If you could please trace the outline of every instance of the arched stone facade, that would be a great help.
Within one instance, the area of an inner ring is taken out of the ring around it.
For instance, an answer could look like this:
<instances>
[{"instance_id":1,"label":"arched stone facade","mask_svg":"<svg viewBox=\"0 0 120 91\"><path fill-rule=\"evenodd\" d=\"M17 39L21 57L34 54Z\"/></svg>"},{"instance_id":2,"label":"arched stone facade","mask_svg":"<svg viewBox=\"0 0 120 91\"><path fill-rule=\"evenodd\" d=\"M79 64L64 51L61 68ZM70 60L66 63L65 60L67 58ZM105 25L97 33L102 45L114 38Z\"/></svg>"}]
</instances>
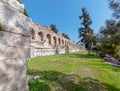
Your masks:
<instances>
[{"instance_id":1,"label":"arched stone facade","mask_svg":"<svg viewBox=\"0 0 120 91\"><path fill-rule=\"evenodd\" d=\"M48 55L58 54L59 52L59 54L64 53L72 52L76 52L81 50L80 46L79 46L76 44L65 38L61 35L53 32L54 31L51 31L50 27L44 27L38 24L34 23L33 24L33 30L35 30L35 39L32 39L31 44L31 57L39 56ZM40 38L41 42L39 40Z\"/></svg>"}]
</instances>

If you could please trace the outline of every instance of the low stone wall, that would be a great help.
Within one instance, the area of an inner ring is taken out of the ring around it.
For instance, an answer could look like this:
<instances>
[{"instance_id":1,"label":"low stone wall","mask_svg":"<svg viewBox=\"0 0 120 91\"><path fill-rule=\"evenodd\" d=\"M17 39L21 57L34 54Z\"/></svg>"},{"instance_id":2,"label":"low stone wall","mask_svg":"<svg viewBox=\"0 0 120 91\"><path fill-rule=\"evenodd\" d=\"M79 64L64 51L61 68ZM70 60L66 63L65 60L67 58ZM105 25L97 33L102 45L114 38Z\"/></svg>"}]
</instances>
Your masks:
<instances>
[{"instance_id":1,"label":"low stone wall","mask_svg":"<svg viewBox=\"0 0 120 91\"><path fill-rule=\"evenodd\" d=\"M60 48L54 49L50 48L46 48L34 47L32 45L31 50L31 58L38 56L44 56L49 55L62 54L73 52L78 52L82 50L82 49L79 48L75 49L71 48L73 49L65 48Z\"/></svg>"},{"instance_id":2,"label":"low stone wall","mask_svg":"<svg viewBox=\"0 0 120 91\"><path fill-rule=\"evenodd\" d=\"M28 91L28 83L26 73L26 61L29 56L30 58L30 52L31 36L31 20L23 14L24 9L24 5L20 4L15 0L0 0L0 23L1 23L3 28L0 32L0 91Z\"/></svg>"}]
</instances>

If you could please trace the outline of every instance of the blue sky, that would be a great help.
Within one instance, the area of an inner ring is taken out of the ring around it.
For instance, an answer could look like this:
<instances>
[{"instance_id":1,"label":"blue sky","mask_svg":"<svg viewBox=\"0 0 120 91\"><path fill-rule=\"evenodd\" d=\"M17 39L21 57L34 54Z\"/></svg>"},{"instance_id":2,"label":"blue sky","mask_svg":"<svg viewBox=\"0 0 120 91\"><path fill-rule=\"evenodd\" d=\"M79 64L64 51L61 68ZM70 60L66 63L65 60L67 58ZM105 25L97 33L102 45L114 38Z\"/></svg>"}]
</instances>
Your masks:
<instances>
[{"instance_id":1,"label":"blue sky","mask_svg":"<svg viewBox=\"0 0 120 91\"><path fill-rule=\"evenodd\" d=\"M110 19L112 15L112 11L109 9L108 0L23 0L24 5L25 3L25 8L26 8L29 14L29 15L33 21L43 26L49 26L51 24L55 24L57 27L60 33L67 33L72 41L78 41L78 27L82 26L80 24L79 16L81 15L81 9L82 7L86 7L87 10L90 15L93 22L91 26L92 29L94 29L94 32L97 33L98 33L100 27L104 25L106 19Z\"/></svg>"}]
</instances>

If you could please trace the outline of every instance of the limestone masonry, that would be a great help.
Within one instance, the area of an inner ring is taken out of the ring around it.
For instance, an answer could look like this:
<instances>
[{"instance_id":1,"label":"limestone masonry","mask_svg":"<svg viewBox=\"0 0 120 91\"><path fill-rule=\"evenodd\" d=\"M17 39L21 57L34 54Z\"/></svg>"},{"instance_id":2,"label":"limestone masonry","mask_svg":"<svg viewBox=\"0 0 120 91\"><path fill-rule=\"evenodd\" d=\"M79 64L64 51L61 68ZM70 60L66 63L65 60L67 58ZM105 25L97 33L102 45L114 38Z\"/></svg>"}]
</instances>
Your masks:
<instances>
[{"instance_id":1,"label":"limestone masonry","mask_svg":"<svg viewBox=\"0 0 120 91\"><path fill-rule=\"evenodd\" d=\"M27 70L26 64L27 58L39 56L66 53L80 51L82 48L69 40L60 35L60 34L53 33L49 27L44 27L37 24L31 21L31 19L24 15L24 5L19 3L17 0L0 0L0 23L2 24L3 28L0 32L0 91L29 91L28 84L28 80L26 74L26 68Z\"/></svg>"},{"instance_id":2,"label":"limestone masonry","mask_svg":"<svg viewBox=\"0 0 120 91\"><path fill-rule=\"evenodd\" d=\"M54 31L51 31L50 27L45 27L38 25L40 24L32 23L33 26L32 31L31 46L31 57L39 56L48 55L59 54L73 52L77 52L83 49L81 48L83 47L78 46L77 44L72 42L69 40L65 38L61 35L53 32Z\"/></svg>"},{"instance_id":3,"label":"limestone masonry","mask_svg":"<svg viewBox=\"0 0 120 91\"><path fill-rule=\"evenodd\" d=\"M0 23L2 24L3 28L0 32L0 91L28 91L28 83L26 73L26 61L28 57L30 57L31 38L32 23L30 19L23 14L24 9L24 5L20 4L18 1L14 0L0 0Z\"/></svg>"}]
</instances>

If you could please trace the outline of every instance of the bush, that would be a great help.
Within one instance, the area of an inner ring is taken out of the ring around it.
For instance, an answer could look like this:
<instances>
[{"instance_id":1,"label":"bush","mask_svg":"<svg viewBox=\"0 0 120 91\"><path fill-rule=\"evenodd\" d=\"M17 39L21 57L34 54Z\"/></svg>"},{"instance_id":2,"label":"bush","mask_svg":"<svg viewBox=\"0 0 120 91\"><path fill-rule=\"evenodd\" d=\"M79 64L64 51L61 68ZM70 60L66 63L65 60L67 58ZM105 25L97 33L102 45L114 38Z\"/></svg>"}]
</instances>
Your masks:
<instances>
[{"instance_id":1,"label":"bush","mask_svg":"<svg viewBox=\"0 0 120 91\"><path fill-rule=\"evenodd\" d=\"M1 23L0 24L0 31L2 31L3 27Z\"/></svg>"},{"instance_id":2,"label":"bush","mask_svg":"<svg viewBox=\"0 0 120 91\"><path fill-rule=\"evenodd\" d=\"M29 17L28 13L26 9L24 9L24 15L28 16Z\"/></svg>"},{"instance_id":3,"label":"bush","mask_svg":"<svg viewBox=\"0 0 120 91\"><path fill-rule=\"evenodd\" d=\"M115 55L120 58L120 43L117 47L116 45L115 51Z\"/></svg>"},{"instance_id":4,"label":"bush","mask_svg":"<svg viewBox=\"0 0 120 91\"><path fill-rule=\"evenodd\" d=\"M22 4L22 1L21 0L17 0L18 2Z\"/></svg>"}]
</instances>

